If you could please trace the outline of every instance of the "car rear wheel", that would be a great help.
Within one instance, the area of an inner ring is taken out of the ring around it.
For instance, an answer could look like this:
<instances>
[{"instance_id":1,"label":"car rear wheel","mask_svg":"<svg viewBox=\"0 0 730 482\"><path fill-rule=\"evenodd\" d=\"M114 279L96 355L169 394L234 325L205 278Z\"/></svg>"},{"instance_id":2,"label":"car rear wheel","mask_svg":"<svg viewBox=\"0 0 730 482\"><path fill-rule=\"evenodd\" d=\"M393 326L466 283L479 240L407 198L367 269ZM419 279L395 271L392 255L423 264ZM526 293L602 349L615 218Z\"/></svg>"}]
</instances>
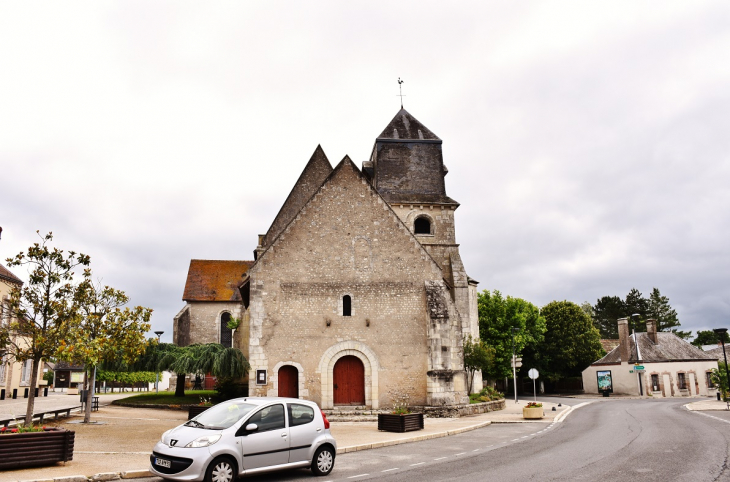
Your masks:
<instances>
[{"instance_id":1,"label":"car rear wheel","mask_svg":"<svg viewBox=\"0 0 730 482\"><path fill-rule=\"evenodd\" d=\"M312 471L315 475L322 476L328 475L333 470L335 455L334 450L329 446L323 446L317 450L312 461L312 465L311 467Z\"/></svg>"},{"instance_id":2,"label":"car rear wheel","mask_svg":"<svg viewBox=\"0 0 730 482\"><path fill-rule=\"evenodd\" d=\"M207 468L205 480L207 482L232 482L236 480L237 476L237 472L235 463L231 459L223 457L214 460Z\"/></svg>"}]
</instances>

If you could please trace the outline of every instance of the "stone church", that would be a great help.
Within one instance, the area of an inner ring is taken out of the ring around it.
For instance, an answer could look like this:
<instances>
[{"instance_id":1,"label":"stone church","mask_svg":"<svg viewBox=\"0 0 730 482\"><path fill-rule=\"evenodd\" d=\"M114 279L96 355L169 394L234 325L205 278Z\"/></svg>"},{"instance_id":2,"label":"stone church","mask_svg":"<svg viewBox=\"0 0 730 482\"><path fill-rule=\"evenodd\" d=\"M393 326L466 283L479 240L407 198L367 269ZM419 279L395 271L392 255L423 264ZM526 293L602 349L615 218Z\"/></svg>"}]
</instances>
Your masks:
<instances>
[{"instance_id":1,"label":"stone church","mask_svg":"<svg viewBox=\"0 0 730 482\"><path fill-rule=\"evenodd\" d=\"M467 276L456 243L454 214L459 204L446 194L442 140L402 108L376 139L370 158L359 169L347 156L333 168L321 147L317 147L265 235L260 234L253 261L192 260L183 297L186 305L174 319L174 343L181 344L216 342L240 348L251 364L249 391L251 396L291 396L315 400L323 409L346 404L376 409L390 407L395 401L407 399L409 405L445 406L468 403L462 344L468 334L478 339L477 282ZM226 327L231 317L242 320L235 333ZM481 388L481 380L475 380L475 391Z\"/></svg>"}]
</instances>

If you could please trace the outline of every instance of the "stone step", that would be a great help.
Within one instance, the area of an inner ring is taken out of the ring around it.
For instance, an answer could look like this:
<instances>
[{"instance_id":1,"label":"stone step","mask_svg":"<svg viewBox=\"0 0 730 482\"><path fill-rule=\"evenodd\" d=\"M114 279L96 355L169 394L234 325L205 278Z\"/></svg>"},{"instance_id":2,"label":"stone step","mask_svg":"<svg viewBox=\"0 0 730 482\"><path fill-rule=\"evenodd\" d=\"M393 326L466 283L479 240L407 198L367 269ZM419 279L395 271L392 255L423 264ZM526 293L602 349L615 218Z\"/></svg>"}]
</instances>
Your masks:
<instances>
[{"instance_id":1,"label":"stone step","mask_svg":"<svg viewBox=\"0 0 730 482\"><path fill-rule=\"evenodd\" d=\"M332 415L327 415L328 421L333 423L340 422L377 422L378 418L377 415L348 415L334 414Z\"/></svg>"}]
</instances>

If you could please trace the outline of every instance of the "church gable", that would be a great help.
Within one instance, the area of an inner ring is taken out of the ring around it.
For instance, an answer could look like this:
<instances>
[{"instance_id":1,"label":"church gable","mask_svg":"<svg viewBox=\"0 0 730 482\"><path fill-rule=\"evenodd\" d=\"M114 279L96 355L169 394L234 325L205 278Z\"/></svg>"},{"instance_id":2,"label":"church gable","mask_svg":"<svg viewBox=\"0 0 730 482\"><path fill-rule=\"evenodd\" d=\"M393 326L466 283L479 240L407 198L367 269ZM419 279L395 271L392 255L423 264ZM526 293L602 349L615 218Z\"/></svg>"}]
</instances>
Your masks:
<instances>
[{"instance_id":1,"label":"church gable","mask_svg":"<svg viewBox=\"0 0 730 482\"><path fill-rule=\"evenodd\" d=\"M331 173L333 169L320 145L318 145L310 159L286 200L282 206L265 236L264 242L263 246L268 246L291 221L303 206L317 190Z\"/></svg>"},{"instance_id":2,"label":"church gable","mask_svg":"<svg viewBox=\"0 0 730 482\"><path fill-rule=\"evenodd\" d=\"M400 278L405 273L417 271L422 284L425 271L430 279L442 279L442 273L438 265L389 206L372 187L349 158L345 157L315 194L259 259L254 270L261 265L268 266L275 264L296 278L325 279L331 276L330 269L338 269L338 277L346 276L355 279L369 279L375 272L380 279L389 272ZM294 252L298 252L297 261L306 262L308 267L305 271L294 263L289 271L286 266Z\"/></svg>"}]
</instances>

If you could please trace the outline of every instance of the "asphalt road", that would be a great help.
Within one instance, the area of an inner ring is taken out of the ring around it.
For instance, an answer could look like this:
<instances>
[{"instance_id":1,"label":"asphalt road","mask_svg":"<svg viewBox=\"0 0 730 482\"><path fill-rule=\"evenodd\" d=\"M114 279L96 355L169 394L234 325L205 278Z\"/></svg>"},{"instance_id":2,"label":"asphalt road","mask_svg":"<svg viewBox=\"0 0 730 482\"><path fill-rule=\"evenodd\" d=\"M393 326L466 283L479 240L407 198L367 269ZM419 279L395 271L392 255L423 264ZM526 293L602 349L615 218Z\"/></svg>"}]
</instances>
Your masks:
<instances>
[{"instance_id":1,"label":"asphalt road","mask_svg":"<svg viewBox=\"0 0 730 482\"><path fill-rule=\"evenodd\" d=\"M367 480L417 482L446 480L469 481L490 479L504 481L626 480L637 481L730 481L730 418L723 412L690 412L681 407L687 400L624 400L596 401L573 411L564 422L552 424L498 424L456 436L338 456L334 471L324 481L354 481ZM275 481L311 479L311 473L306 469L245 479L257 481Z\"/></svg>"}]
</instances>

